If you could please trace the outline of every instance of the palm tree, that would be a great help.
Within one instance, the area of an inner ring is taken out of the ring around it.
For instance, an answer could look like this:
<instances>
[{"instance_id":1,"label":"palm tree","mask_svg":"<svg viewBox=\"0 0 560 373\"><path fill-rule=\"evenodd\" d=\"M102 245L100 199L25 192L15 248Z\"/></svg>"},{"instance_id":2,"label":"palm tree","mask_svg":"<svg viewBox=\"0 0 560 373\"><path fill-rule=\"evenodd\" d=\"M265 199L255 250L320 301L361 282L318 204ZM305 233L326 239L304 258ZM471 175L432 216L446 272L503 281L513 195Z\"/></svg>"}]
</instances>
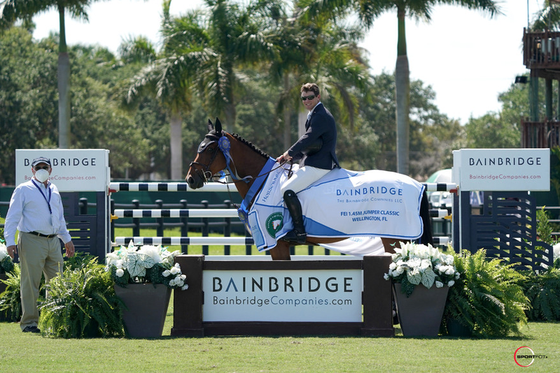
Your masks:
<instances>
[{"instance_id":1,"label":"palm tree","mask_svg":"<svg viewBox=\"0 0 560 373\"><path fill-rule=\"evenodd\" d=\"M169 14L170 0L164 0L163 7L162 33L164 40L162 53L155 62L143 70L136 78L129 90L128 97L129 102L141 92L152 92L168 110L171 118L170 128L171 148L171 178L176 179L182 175L182 113L190 108L191 96L196 87L196 93L202 97L207 110L219 116L225 116L228 130L233 130L236 120L235 99L237 90L241 84L236 68L245 63L257 63L262 59L274 55L274 49L266 40L260 23L262 19L254 17L252 4L243 9L237 4L231 4L226 0L205 0L208 11L194 10L176 18Z\"/></svg>"},{"instance_id":2,"label":"palm tree","mask_svg":"<svg viewBox=\"0 0 560 373\"><path fill-rule=\"evenodd\" d=\"M404 174L409 174L409 158L408 154L409 142L409 117L410 75L406 43L405 22L406 16L429 22L431 18L431 13L435 5L442 4L458 5L469 9L487 12L492 17L501 13L496 1L492 0L302 0L301 5L306 7L306 13L311 17L325 14L333 18L344 15L350 10L357 11L361 20L366 28L370 28L377 17L386 12L396 10L398 22L397 58L395 71L396 89L397 151L397 171Z\"/></svg>"},{"instance_id":3,"label":"palm tree","mask_svg":"<svg viewBox=\"0 0 560 373\"><path fill-rule=\"evenodd\" d=\"M554 30L559 28L560 22L560 0L546 0L542 9L539 10L535 15L535 20L531 26L531 30L535 31L546 30Z\"/></svg>"},{"instance_id":4,"label":"palm tree","mask_svg":"<svg viewBox=\"0 0 560 373\"><path fill-rule=\"evenodd\" d=\"M163 31L165 39L165 54L176 58L178 64L183 64L185 70L189 70L206 109L226 118L227 129L232 132L236 119L236 96L243 85L237 68L246 64L258 64L264 59L270 60L276 55L276 51L265 35L264 20L253 11L259 2L251 2L244 8L237 2L225 0L204 0L207 7L204 11L193 11L164 24Z\"/></svg>"},{"instance_id":5,"label":"palm tree","mask_svg":"<svg viewBox=\"0 0 560 373\"><path fill-rule=\"evenodd\" d=\"M182 113L191 109L191 86L192 76L191 71L201 62L196 55L187 56L187 58L181 58L167 53L173 40L165 39L162 54L154 61L143 69L134 79L127 93L127 100L129 104L146 94L155 96L158 101L166 108L170 118L171 179L178 180L183 177L182 148ZM142 37L123 45L123 52L130 58L144 60L143 54L149 56L151 48ZM174 21L169 12L171 0L163 0L163 31L169 29ZM191 16L196 17L195 12ZM189 21L195 19L190 17Z\"/></svg>"},{"instance_id":6,"label":"palm tree","mask_svg":"<svg viewBox=\"0 0 560 373\"><path fill-rule=\"evenodd\" d=\"M58 71L59 111L59 148L64 149L68 148L70 144L70 63L66 41L65 17L66 11L74 18L82 19L88 21L88 16L86 10L88 6L97 0L7 0L0 8L0 29L10 26L15 21L19 19L26 21L30 21L34 15L53 9L57 9L59 14L59 48Z\"/></svg>"},{"instance_id":7,"label":"palm tree","mask_svg":"<svg viewBox=\"0 0 560 373\"><path fill-rule=\"evenodd\" d=\"M306 31L299 21L298 16L300 9L295 6L291 15L287 8L288 2L281 0L266 2L266 7L262 9L265 17L271 21L268 30L271 42L280 52L277 57L270 61L268 67L268 76L272 87L282 87L279 100L277 104L277 112L281 114L283 125L283 148L287 149L291 144L291 117L293 113L293 109L299 106L299 88L301 84L301 77L308 68L307 64L309 60L306 48Z\"/></svg>"},{"instance_id":8,"label":"palm tree","mask_svg":"<svg viewBox=\"0 0 560 373\"><path fill-rule=\"evenodd\" d=\"M363 38L363 33L355 28L337 25L328 19L318 17L313 20L307 19L297 3L293 3L291 15L287 9L288 5L285 1L271 2L266 4L278 4L267 9L272 14L268 17L274 21L270 28L271 41L280 51L279 56L270 64L269 75L274 86L282 86L282 93L278 108L283 113L284 129L284 148L291 146L290 135L290 118L294 108L302 108L299 96L299 90L303 82L312 81L319 83L323 90L323 100L332 102L342 114L343 123L348 123L352 128L357 110L357 93L366 94L370 83L369 66L362 56L362 52L357 46L357 42ZM302 120L300 124L303 127L305 114L299 116Z\"/></svg>"}]
</instances>

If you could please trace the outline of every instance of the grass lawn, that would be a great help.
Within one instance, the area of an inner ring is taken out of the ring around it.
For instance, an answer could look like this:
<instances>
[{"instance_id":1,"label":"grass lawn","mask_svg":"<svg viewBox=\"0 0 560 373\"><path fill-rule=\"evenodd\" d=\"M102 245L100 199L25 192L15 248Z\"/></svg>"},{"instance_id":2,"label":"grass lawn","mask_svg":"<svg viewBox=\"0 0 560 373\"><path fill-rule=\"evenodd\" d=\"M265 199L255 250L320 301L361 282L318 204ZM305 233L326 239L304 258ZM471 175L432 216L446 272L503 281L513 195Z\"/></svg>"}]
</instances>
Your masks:
<instances>
[{"instance_id":1,"label":"grass lawn","mask_svg":"<svg viewBox=\"0 0 560 373\"><path fill-rule=\"evenodd\" d=\"M197 338L171 337L173 306L171 301L162 337L157 339L53 339L34 334L22 333L17 323L0 322L0 372L163 372L167 371L186 372L374 372L507 372L524 371L515 363L514 354L519 347L528 346L541 358L535 360L527 371L540 372L558 371L560 366L560 351L559 347L560 323L531 323L523 329L524 337L507 337L499 339L440 338L404 338L398 329L394 338L297 336L291 337L213 337ZM231 246L232 255L245 255L245 246ZM223 255L223 246L210 246L210 255ZM189 254L202 254L202 247L189 247ZM295 252L300 255L307 255L307 247L301 245ZM147 237L155 236L155 231L143 230L141 234ZM132 236L125 229L117 231L117 236ZM166 236L180 235L178 231L166 232ZM264 255L253 247L252 255ZM324 250L319 248L314 253L324 255ZM530 359L522 359L521 363L530 364ZM529 349L523 349L523 354L529 354Z\"/></svg>"},{"instance_id":2,"label":"grass lawn","mask_svg":"<svg viewBox=\"0 0 560 373\"><path fill-rule=\"evenodd\" d=\"M428 339L402 337L398 328L395 338L347 337L217 337L194 338L171 337L172 309L171 303L162 338L156 339L53 339L21 332L18 323L0 323L0 372L162 372L166 371L187 372L211 371L216 372L480 372L507 372L524 371L514 362L514 353L520 346L528 346L538 355L546 355L546 358L537 359L527 370L534 372L557 372L560 365L560 351L557 346L560 333L560 323L531 323L524 330L524 338L511 337L500 339L463 339L443 337ZM525 365L531 361L524 358Z\"/></svg>"}]
</instances>

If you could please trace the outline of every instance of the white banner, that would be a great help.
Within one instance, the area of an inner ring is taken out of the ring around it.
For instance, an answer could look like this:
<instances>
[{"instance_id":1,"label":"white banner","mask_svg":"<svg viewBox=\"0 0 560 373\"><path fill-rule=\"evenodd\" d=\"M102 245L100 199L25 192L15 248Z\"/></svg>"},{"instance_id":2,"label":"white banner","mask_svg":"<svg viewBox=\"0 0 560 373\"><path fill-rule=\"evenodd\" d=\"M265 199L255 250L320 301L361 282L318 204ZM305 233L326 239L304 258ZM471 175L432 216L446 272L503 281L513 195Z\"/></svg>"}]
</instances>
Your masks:
<instances>
[{"instance_id":1,"label":"white banner","mask_svg":"<svg viewBox=\"0 0 560 373\"><path fill-rule=\"evenodd\" d=\"M299 193L298 197L301 203L306 233L311 237L391 237L403 239L415 239L421 236L423 232L422 220L419 214L423 185L404 175L387 171L373 170L358 172L341 169L335 169ZM268 178L251 209L249 216L249 226L257 247L260 251L275 247L277 240L293 229L292 219L284 205L280 188L288 176L278 167Z\"/></svg>"},{"instance_id":2,"label":"white banner","mask_svg":"<svg viewBox=\"0 0 560 373\"><path fill-rule=\"evenodd\" d=\"M204 297L203 318L204 322L234 322L245 321L282 322L362 322L362 270L341 269L336 271L330 270L285 270L281 271L261 270L244 271L240 270L204 270L203 275L203 287Z\"/></svg>"},{"instance_id":3,"label":"white banner","mask_svg":"<svg viewBox=\"0 0 560 373\"><path fill-rule=\"evenodd\" d=\"M453 180L462 191L550 191L550 149L546 149L463 149L453 151Z\"/></svg>"},{"instance_id":4,"label":"white banner","mask_svg":"<svg viewBox=\"0 0 560 373\"><path fill-rule=\"evenodd\" d=\"M50 180L54 184L55 184L60 192L91 191L107 191L110 178L109 159L109 150L99 149L16 149L16 185L31 179L33 175L31 166L33 159L42 156L51 159L52 170Z\"/></svg>"}]
</instances>

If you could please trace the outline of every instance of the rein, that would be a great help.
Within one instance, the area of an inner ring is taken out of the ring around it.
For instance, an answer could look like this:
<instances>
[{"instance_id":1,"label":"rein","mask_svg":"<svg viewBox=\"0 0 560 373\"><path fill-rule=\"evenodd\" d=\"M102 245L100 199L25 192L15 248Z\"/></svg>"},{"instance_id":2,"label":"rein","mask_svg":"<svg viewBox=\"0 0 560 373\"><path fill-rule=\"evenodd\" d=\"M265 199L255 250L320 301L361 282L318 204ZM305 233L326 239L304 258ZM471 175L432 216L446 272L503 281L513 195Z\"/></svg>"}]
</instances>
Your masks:
<instances>
[{"instance_id":1,"label":"rein","mask_svg":"<svg viewBox=\"0 0 560 373\"><path fill-rule=\"evenodd\" d=\"M244 177L240 177L237 172L237 168L233 159L230 154L231 144L229 138L222 133L218 136L214 134L208 134L203 142L199 145L198 153L204 152L211 144L216 143L219 145L212 150L211 158L208 164L192 161L189 168L196 164L202 168L203 176L206 183L215 177L210 170L210 167L214 161L218 153L218 148L222 153L226 160L226 167L234 183L241 182L249 183L252 179L254 181L238 209L238 213L241 220L248 224L248 210L251 205L253 199L261 188L268 175L272 172L284 166L287 162L280 163L279 166L274 168L276 160L270 156L265 165L260 171L256 178L250 175ZM228 193L231 199L231 193L229 187L230 182L217 180L217 182L228 185ZM226 175L222 169L220 179ZM291 163L289 172L291 173Z\"/></svg>"}]
</instances>

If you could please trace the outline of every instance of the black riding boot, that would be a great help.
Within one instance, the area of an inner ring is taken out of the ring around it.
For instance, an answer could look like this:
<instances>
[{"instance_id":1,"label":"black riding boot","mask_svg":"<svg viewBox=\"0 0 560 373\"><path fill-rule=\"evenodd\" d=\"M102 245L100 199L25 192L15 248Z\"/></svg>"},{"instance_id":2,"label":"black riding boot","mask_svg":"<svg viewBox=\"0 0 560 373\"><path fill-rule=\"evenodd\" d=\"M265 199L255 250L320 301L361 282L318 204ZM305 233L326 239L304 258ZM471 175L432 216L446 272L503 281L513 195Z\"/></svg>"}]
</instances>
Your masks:
<instances>
[{"instance_id":1,"label":"black riding boot","mask_svg":"<svg viewBox=\"0 0 560 373\"><path fill-rule=\"evenodd\" d=\"M294 227L295 228L282 238L285 240L295 244L305 244L307 236L305 230L302 213L302 208L299 200L296 194L291 190L287 190L284 194L284 199L287 208L291 216Z\"/></svg>"}]
</instances>

